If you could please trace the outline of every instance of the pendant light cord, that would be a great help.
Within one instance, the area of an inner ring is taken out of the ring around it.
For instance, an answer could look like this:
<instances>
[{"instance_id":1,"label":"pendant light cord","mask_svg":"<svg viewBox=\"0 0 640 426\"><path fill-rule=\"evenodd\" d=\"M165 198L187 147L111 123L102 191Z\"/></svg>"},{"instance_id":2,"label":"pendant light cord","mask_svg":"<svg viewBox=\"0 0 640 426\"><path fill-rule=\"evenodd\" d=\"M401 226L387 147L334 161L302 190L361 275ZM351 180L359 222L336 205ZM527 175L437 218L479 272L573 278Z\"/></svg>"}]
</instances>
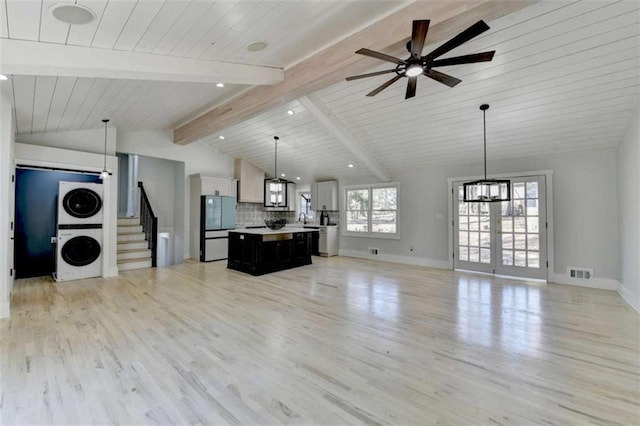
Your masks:
<instances>
[{"instance_id":1,"label":"pendant light cord","mask_svg":"<svg viewBox=\"0 0 640 426\"><path fill-rule=\"evenodd\" d=\"M277 172L277 163L278 145L278 139L280 139L276 136L274 137L275 143L275 165L274 176L277 180L278 177Z\"/></svg>"},{"instance_id":2,"label":"pendant light cord","mask_svg":"<svg viewBox=\"0 0 640 426\"><path fill-rule=\"evenodd\" d=\"M103 119L102 121L105 125L105 134L104 151L104 155L103 172L106 172L107 170L106 166L107 148L107 130L108 122L111 120L107 119Z\"/></svg>"},{"instance_id":3,"label":"pendant light cord","mask_svg":"<svg viewBox=\"0 0 640 426\"><path fill-rule=\"evenodd\" d=\"M484 179L486 182L487 178L487 174L486 145L486 111L489 107L489 105L487 104L483 104L479 107L483 112L483 134L484 162Z\"/></svg>"},{"instance_id":4,"label":"pendant light cord","mask_svg":"<svg viewBox=\"0 0 640 426\"><path fill-rule=\"evenodd\" d=\"M484 139L484 177L486 181L487 179L487 170L486 149L486 110L487 109L483 110L483 119Z\"/></svg>"}]
</instances>

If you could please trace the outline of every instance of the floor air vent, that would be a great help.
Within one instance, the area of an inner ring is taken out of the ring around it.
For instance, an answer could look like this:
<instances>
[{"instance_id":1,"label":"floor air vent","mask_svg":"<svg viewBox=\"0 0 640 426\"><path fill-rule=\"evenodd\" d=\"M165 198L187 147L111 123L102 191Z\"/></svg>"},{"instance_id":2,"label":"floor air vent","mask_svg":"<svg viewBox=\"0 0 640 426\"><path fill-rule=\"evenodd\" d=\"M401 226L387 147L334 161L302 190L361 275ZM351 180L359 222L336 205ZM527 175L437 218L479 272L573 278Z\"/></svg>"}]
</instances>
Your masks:
<instances>
[{"instance_id":1,"label":"floor air vent","mask_svg":"<svg viewBox=\"0 0 640 426\"><path fill-rule=\"evenodd\" d=\"M593 276L593 268L584 268L572 267L568 267L567 270L568 270L568 274L571 278L587 280L591 279Z\"/></svg>"}]
</instances>

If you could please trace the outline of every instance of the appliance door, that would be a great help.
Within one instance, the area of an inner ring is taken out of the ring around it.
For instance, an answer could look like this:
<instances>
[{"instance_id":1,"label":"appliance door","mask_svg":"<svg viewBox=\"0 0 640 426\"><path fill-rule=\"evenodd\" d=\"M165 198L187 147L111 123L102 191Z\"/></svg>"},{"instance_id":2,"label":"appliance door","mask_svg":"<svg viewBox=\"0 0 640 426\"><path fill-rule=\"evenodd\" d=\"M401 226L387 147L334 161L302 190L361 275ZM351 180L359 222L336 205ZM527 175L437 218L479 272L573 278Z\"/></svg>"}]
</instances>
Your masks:
<instances>
[{"instance_id":1,"label":"appliance door","mask_svg":"<svg viewBox=\"0 0 640 426\"><path fill-rule=\"evenodd\" d=\"M222 225L222 197L218 196L203 196L202 199L203 206L204 230L214 230L221 229Z\"/></svg>"},{"instance_id":2,"label":"appliance door","mask_svg":"<svg viewBox=\"0 0 640 426\"><path fill-rule=\"evenodd\" d=\"M232 197L221 197L221 229L231 229L235 228L236 224L236 199Z\"/></svg>"},{"instance_id":3,"label":"appliance door","mask_svg":"<svg viewBox=\"0 0 640 426\"><path fill-rule=\"evenodd\" d=\"M319 231L319 242L318 246L320 254L321 253L328 253L327 234L327 229L322 227Z\"/></svg>"},{"instance_id":4,"label":"appliance door","mask_svg":"<svg viewBox=\"0 0 640 426\"><path fill-rule=\"evenodd\" d=\"M63 242L63 245L60 251L61 258L69 265L79 267L90 265L100 257L101 250L100 243L90 236L80 235L69 239ZM61 244L60 240L57 244Z\"/></svg>"},{"instance_id":5,"label":"appliance door","mask_svg":"<svg viewBox=\"0 0 640 426\"><path fill-rule=\"evenodd\" d=\"M102 202L100 196L95 192L87 188L76 188L66 193L63 198L62 205L65 211L71 216L75 218L86 219L96 215L100 210L102 206Z\"/></svg>"},{"instance_id":6,"label":"appliance door","mask_svg":"<svg viewBox=\"0 0 640 426\"><path fill-rule=\"evenodd\" d=\"M209 231L205 233L204 250L201 260L206 261L220 260L228 258L228 231L215 231L213 232Z\"/></svg>"}]
</instances>

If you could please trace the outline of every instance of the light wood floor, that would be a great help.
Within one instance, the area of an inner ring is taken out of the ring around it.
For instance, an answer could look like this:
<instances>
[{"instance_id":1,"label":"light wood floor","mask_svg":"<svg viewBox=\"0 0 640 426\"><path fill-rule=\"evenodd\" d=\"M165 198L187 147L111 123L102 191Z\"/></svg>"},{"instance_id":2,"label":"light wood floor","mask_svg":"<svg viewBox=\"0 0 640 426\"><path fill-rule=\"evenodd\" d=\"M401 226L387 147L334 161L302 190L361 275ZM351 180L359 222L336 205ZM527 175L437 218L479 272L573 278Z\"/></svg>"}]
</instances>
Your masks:
<instances>
[{"instance_id":1,"label":"light wood floor","mask_svg":"<svg viewBox=\"0 0 640 426\"><path fill-rule=\"evenodd\" d=\"M640 318L614 292L527 283L454 272L337 257L328 259L314 257L314 265L256 278L226 269L223 262L124 272L119 277L56 284L44 279L19 280L14 291L11 320L0 320L0 424L89 423L166 424L432 424L640 424Z\"/></svg>"}]
</instances>

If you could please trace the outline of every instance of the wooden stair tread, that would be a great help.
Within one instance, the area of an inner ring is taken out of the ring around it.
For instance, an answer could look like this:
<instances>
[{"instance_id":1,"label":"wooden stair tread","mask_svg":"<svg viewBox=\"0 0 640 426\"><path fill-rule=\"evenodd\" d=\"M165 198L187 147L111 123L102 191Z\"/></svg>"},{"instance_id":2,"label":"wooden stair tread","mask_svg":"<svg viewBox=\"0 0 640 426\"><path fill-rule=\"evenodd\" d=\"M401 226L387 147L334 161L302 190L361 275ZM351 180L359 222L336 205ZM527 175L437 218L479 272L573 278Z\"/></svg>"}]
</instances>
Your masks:
<instances>
[{"instance_id":1,"label":"wooden stair tread","mask_svg":"<svg viewBox=\"0 0 640 426\"><path fill-rule=\"evenodd\" d=\"M148 261L150 262L151 261L151 257L150 256L148 257L144 257L129 259L122 259L117 261L118 264L127 263L143 262Z\"/></svg>"},{"instance_id":2,"label":"wooden stair tread","mask_svg":"<svg viewBox=\"0 0 640 426\"><path fill-rule=\"evenodd\" d=\"M121 254L138 252L142 252L152 250L149 248L140 248L138 249L123 249L117 250L117 254Z\"/></svg>"}]
</instances>

